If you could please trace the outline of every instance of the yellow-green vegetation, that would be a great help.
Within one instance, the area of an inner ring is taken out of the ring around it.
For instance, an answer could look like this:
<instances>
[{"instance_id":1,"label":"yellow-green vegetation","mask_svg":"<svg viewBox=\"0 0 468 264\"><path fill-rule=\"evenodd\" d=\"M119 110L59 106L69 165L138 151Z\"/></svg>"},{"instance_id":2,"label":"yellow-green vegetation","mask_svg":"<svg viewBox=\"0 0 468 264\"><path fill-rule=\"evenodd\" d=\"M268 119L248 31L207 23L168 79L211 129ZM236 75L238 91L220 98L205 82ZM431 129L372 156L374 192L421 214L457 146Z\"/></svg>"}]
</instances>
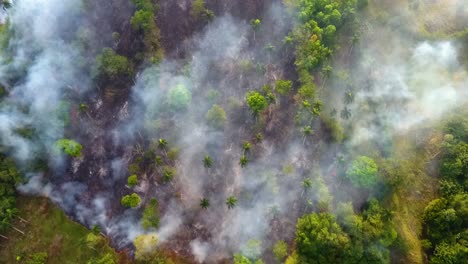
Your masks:
<instances>
[{"instance_id":1,"label":"yellow-green vegetation","mask_svg":"<svg viewBox=\"0 0 468 264\"><path fill-rule=\"evenodd\" d=\"M193 19L198 20L200 19L204 21L208 21L214 18L214 13L210 10L206 8L206 5L204 0L195 0L194 2L193 0L191 11L190 13Z\"/></svg>"},{"instance_id":2,"label":"yellow-green vegetation","mask_svg":"<svg viewBox=\"0 0 468 264\"><path fill-rule=\"evenodd\" d=\"M127 180L127 182L128 186L133 187L137 185L138 183L138 179L137 175L133 174L134 175L129 176Z\"/></svg>"},{"instance_id":3,"label":"yellow-green vegetation","mask_svg":"<svg viewBox=\"0 0 468 264\"><path fill-rule=\"evenodd\" d=\"M104 48L101 53L96 59L95 74L99 76L103 76L111 80L122 77L129 76L133 73L133 66L126 57L118 54L110 48Z\"/></svg>"},{"instance_id":4,"label":"yellow-green vegetation","mask_svg":"<svg viewBox=\"0 0 468 264\"><path fill-rule=\"evenodd\" d=\"M118 257L115 251L109 247L107 239L98 234L94 234L84 227L68 219L62 211L45 198L19 197L17 204L19 218L14 221L13 226L24 232L24 235L11 228L7 233L1 233L10 239L1 238L0 243L0 254L2 263L40 263L57 264L96 263L103 258L107 258L107 263L118 263ZM89 247L89 234L95 237L93 247ZM31 262L37 260L46 259L46 262ZM28 221L24 223L21 219Z\"/></svg>"},{"instance_id":5,"label":"yellow-green vegetation","mask_svg":"<svg viewBox=\"0 0 468 264\"><path fill-rule=\"evenodd\" d=\"M15 206L16 202L16 193L15 186L22 181L22 179L13 159L6 157L2 154L0 154L0 232L3 232L7 230L11 227L11 223L14 219L15 215L17 214L17 210Z\"/></svg>"},{"instance_id":6,"label":"yellow-green vegetation","mask_svg":"<svg viewBox=\"0 0 468 264\"><path fill-rule=\"evenodd\" d=\"M130 0L135 4L136 10L133 16L130 21L134 30L143 36L144 52L144 58L152 63L156 63L160 62L163 57L163 50L161 46L160 39L160 31L155 21L156 14L159 9L159 5L155 4L156 1L146 0Z\"/></svg>"},{"instance_id":7,"label":"yellow-green vegetation","mask_svg":"<svg viewBox=\"0 0 468 264\"><path fill-rule=\"evenodd\" d=\"M73 140L67 139L63 139L56 141L56 143L55 144L58 151L62 151L66 154L72 157L80 157L82 154L82 145L77 142Z\"/></svg>"},{"instance_id":8,"label":"yellow-green vegetation","mask_svg":"<svg viewBox=\"0 0 468 264\"><path fill-rule=\"evenodd\" d=\"M150 228L158 229L160 221L159 211L159 207L158 209L159 204L156 198L152 198L149 203L145 206L142 217L142 225L145 230L147 230Z\"/></svg>"},{"instance_id":9,"label":"yellow-green vegetation","mask_svg":"<svg viewBox=\"0 0 468 264\"><path fill-rule=\"evenodd\" d=\"M123 196L121 200L121 204L126 207L136 207L140 204L141 200L141 199L138 194L134 193L130 194L132 195L127 195Z\"/></svg>"},{"instance_id":10,"label":"yellow-green vegetation","mask_svg":"<svg viewBox=\"0 0 468 264\"><path fill-rule=\"evenodd\" d=\"M223 128L225 124L227 119L226 114L223 108L215 103L212 108L207 111L206 115L206 119L209 125L214 128L217 129L221 129Z\"/></svg>"}]
</instances>

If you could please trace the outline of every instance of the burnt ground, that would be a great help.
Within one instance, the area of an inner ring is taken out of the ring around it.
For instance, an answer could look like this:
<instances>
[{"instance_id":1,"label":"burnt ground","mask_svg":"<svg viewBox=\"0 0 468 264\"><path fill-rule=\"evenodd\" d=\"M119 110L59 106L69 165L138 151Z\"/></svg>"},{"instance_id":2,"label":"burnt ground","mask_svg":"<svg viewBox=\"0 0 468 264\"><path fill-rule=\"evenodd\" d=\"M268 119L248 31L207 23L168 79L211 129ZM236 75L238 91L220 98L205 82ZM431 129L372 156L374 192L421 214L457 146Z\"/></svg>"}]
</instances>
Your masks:
<instances>
[{"instance_id":1,"label":"burnt ground","mask_svg":"<svg viewBox=\"0 0 468 264\"><path fill-rule=\"evenodd\" d=\"M86 103L89 108L84 112L80 111L78 102L72 107L71 124L67 133L72 138L77 138L83 145L83 158L71 161L64 172L49 176L55 183L63 183L73 181L84 183L88 188L81 198L85 204L91 205L93 194L109 191L114 198L109 211L109 218L123 214L124 209L120 204L120 198L131 192L126 186L126 167L120 172L112 169L112 161L118 159L127 165L137 162L145 179L150 182L149 190L156 190L162 216L168 209L169 201L176 199L183 206L185 198L177 184L164 184L161 180L162 169L150 164L155 155L165 156L165 164L176 166L177 162L169 160L163 151L152 149L143 132L139 133L132 140L116 145L111 130L118 129L121 121L132 117L132 112L130 96L134 80L117 80L117 81L97 83L97 92L87 95ZM255 141L255 135L259 132L263 133L267 142L274 142L274 153L287 152L288 142L302 140L294 124L295 106L293 97L281 98L281 103L270 106L261 117L265 125L263 129L256 128L255 122L245 105L227 112L232 124L224 132L224 145L220 146L221 150L229 149L232 142ZM170 58L184 59L189 53L183 46L187 39L201 31L206 22L191 19L188 1L159 0L160 8L157 19L161 32L161 40L166 56ZM129 21L132 14L126 0L109 2L105 9L110 22L102 28L102 33L119 32L122 36L117 44L109 40L103 40L105 44L113 43L118 53L131 57L139 50L138 38L132 30ZM271 24L264 32L258 34L256 42L250 44L253 48L274 32L276 22L268 20L264 13L267 6L276 1L259 0L231 1L214 0L207 2L207 7L213 10L217 17L227 12L235 17L248 21L254 18L262 18L265 24ZM204 213L199 209L187 208L182 219L186 219L178 231L164 247L168 254L173 254L193 259L189 244L195 238L209 240L212 236L213 227L200 225L198 219ZM270 249L277 240L282 239L289 243L293 241L296 221L303 213L311 210L303 198L294 203L289 212L275 215L270 223L271 228L266 238L273 244L263 245ZM295 71L293 50L280 50L280 60L267 65L263 78L270 83L279 78L297 80L297 75ZM234 183L221 175L232 174L231 168L236 166L237 160L235 155L219 152L221 169L209 171L208 175L212 180L205 188L208 193L227 188ZM312 168L311 161L319 159L317 148L321 138L326 138L326 132L318 121L314 125L315 135L302 143L309 151L303 154L297 167L300 175L308 177ZM248 74L235 71L219 72L225 78L231 78L231 82L237 82L242 94L252 85ZM300 180L280 182L280 193L300 188ZM252 159L260 158L263 152L261 144L254 144ZM265 251L263 258L266 263L273 263L272 253ZM90 18L90 23L96 23L103 14L96 13ZM229 262L227 256L219 255L217 263ZM173 124L167 122L167 131L171 131ZM116 248L121 246L118 241L111 241ZM152 198L142 195L143 203ZM150 148L154 152L144 156ZM229 97L221 99L227 104ZM67 212L74 217L73 212Z\"/></svg>"}]
</instances>

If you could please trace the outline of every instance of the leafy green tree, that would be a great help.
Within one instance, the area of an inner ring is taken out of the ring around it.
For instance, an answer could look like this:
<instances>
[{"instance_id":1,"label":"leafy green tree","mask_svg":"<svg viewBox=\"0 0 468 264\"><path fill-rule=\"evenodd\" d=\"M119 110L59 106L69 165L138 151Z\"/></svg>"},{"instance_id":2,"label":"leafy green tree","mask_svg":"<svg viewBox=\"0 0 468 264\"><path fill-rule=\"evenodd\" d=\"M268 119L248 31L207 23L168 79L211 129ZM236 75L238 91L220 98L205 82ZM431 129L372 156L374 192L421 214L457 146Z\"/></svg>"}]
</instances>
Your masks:
<instances>
[{"instance_id":1,"label":"leafy green tree","mask_svg":"<svg viewBox=\"0 0 468 264\"><path fill-rule=\"evenodd\" d=\"M130 195L125 195L121 200L121 204L126 207L136 207L140 204L141 200L141 199L138 194L134 193Z\"/></svg>"},{"instance_id":2,"label":"leafy green tree","mask_svg":"<svg viewBox=\"0 0 468 264\"><path fill-rule=\"evenodd\" d=\"M137 175L134 174L134 175L129 176L127 180L127 182L128 186L133 187L137 185L138 184L138 180Z\"/></svg>"},{"instance_id":3,"label":"leafy green tree","mask_svg":"<svg viewBox=\"0 0 468 264\"><path fill-rule=\"evenodd\" d=\"M305 215L298 219L296 235L297 252L300 263L344 263L349 253L351 246L349 237L341 228L336 221L336 219L331 213L311 213L313 214Z\"/></svg>"},{"instance_id":4,"label":"leafy green tree","mask_svg":"<svg viewBox=\"0 0 468 264\"><path fill-rule=\"evenodd\" d=\"M213 19L214 15L214 13L210 10L206 8L205 1L203 0L196 0L192 3L191 14L192 18L197 19L209 20Z\"/></svg>"},{"instance_id":5,"label":"leafy green tree","mask_svg":"<svg viewBox=\"0 0 468 264\"><path fill-rule=\"evenodd\" d=\"M257 116L260 112L266 108L268 104L267 101L264 96L259 93L255 91L251 91L247 93L246 100L248 105L255 116Z\"/></svg>"},{"instance_id":6,"label":"leafy green tree","mask_svg":"<svg viewBox=\"0 0 468 264\"><path fill-rule=\"evenodd\" d=\"M213 163L212 159L209 155L205 155L204 159L203 160L203 164L205 168L211 168Z\"/></svg>"},{"instance_id":7,"label":"leafy green tree","mask_svg":"<svg viewBox=\"0 0 468 264\"><path fill-rule=\"evenodd\" d=\"M199 204L202 209L207 209L210 205L210 201L208 199L204 198L203 197L200 201L200 204Z\"/></svg>"},{"instance_id":8,"label":"leafy green tree","mask_svg":"<svg viewBox=\"0 0 468 264\"><path fill-rule=\"evenodd\" d=\"M73 140L65 139L61 139L57 141L56 140L55 147L56 147L58 151L62 151L66 153L68 155L72 157L80 157L82 154L82 145L77 142Z\"/></svg>"},{"instance_id":9,"label":"leafy green tree","mask_svg":"<svg viewBox=\"0 0 468 264\"><path fill-rule=\"evenodd\" d=\"M464 193L453 196L450 200L441 198L431 201L424 211L423 219L426 229L426 234L432 242L436 244L445 239L456 235L468 227L468 223L466 221L468 218L468 211L466 210L468 203L468 194Z\"/></svg>"},{"instance_id":10,"label":"leafy green tree","mask_svg":"<svg viewBox=\"0 0 468 264\"><path fill-rule=\"evenodd\" d=\"M242 168L246 167L249 161L245 155L244 155L240 157L239 164Z\"/></svg>"},{"instance_id":11,"label":"leafy green tree","mask_svg":"<svg viewBox=\"0 0 468 264\"><path fill-rule=\"evenodd\" d=\"M234 264L252 264L252 262L246 257L241 254L235 254L234 257Z\"/></svg>"},{"instance_id":12,"label":"leafy green tree","mask_svg":"<svg viewBox=\"0 0 468 264\"><path fill-rule=\"evenodd\" d=\"M134 30L140 30L140 29L146 32L150 30L154 22L154 15L153 11L146 10L140 9L142 10L137 10L130 20L130 22Z\"/></svg>"},{"instance_id":13,"label":"leafy green tree","mask_svg":"<svg viewBox=\"0 0 468 264\"><path fill-rule=\"evenodd\" d=\"M346 173L346 177L352 182L355 187L370 188L377 184L378 167L374 160L366 156L360 156L352 162L351 166L347 169Z\"/></svg>"},{"instance_id":14,"label":"leafy green tree","mask_svg":"<svg viewBox=\"0 0 468 264\"><path fill-rule=\"evenodd\" d=\"M223 108L216 104L206 113L206 119L209 125L214 128L217 129L221 129L223 128L225 124L227 119L226 114Z\"/></svg>"},{"instance_id":15,"label":"leafy green tree","mask_svg":"<svg viewBox=\"0 0 468 264\"><path fill-rule=\"evenodd\" d=\"M229 209L233 209L237 204L238 201L236 197L232 196L231 196L229 197L228 197L226 201L226 205L227 205Z\"/></svg>"},{"instance_id":16,"label":"leafy green tree","mask_svg":"<svg viewBox=\"0 0 468 264\"><path fill-rule=\"evenodd\" d=\"M168 103L171 109L175 111L177 111L186 110L190 104L192 99L192 95L190 91L186 88L186 86L182 84L179 84L169 90L168 97Z\"/></svg>"},{"instance_id":17,"label":"leafy green tree","mask_svg":"<svg viewBox=\"0 0 468 264\"><path fill-rule=\"evenodd\" d=\"M145 206L142 217L142 225L144 229L144 230L148 230L150 228L158 229L160 222L159 204L156 198L152 198L149 203Z\"/></svg>"},{"instance_id":18,"label":"leafy green tree","mask_svg":"<svg viewBox=\"0 0 468 264\"><path fill-rule=\"evenodd\" d=\"M468 237L468 233L466 230L459 242L452 243L444 242L441 243L436 246L433 257L430 260L430 264L448 264L461 263L465 263L468 258L468 248L466 244Z\"/></svg>"},{"instance_id":19,"label":"leafy green tree","mask_svg":"<svg viewBox=\"0 0 468 264\"><path fill-rule=\"evenodd\" d=\"M292 87L292 82L289 80L277 80L275 84L275 88L278 93L282 95L286 95L287 94L291 91Z\"/></svg>"},{"instance_id":20,"label":"leafy green tree","mask_svg":"<svg viewBox=\"0 0 468 264\"><path fill-rule=\"evenodd\" d=\"M449 146L444 148L444 156L440 170L444 178L452 179L459 182L462 185L467 185L468 181L468 144L464 142L461 142L455 145Z\"/></svg>"},{"instance_id":21,"label":"leafy green tree","mask_svg":"<svg viewBox=\"0 0 468 264\"><path fill-rule=\"evenodd\" d=\"M0 154L0 232L6 231L11 227L11 223L17 212L16 205L16 190L15 186L21 182L21 176L17 168L13 159L5 157L3 154Z\"/></svg>"},{"instance_id":22,"label":"leafy green tree","mask_svg":"<svg viewBox=\"0 0 468 264\"><path fill-rule=\"evenodd\" d=\"M96 68L98 73L102 74L108 78L115 79L120 76L130 76L133 72L133 67L126 57L117 54L110 48L104 48L101 53L96 59Z\"/></svg>"},{"instance_id":23,"label":"leafy green tree","mask_svg":"<svg viewBox=\"0 0 468 264\"><path fill-rule=\"evenodd\" d=\"M273 252L275 257L278 262L282 262L288 255L288 246L285 241L281 240L280 240L276 242L273 248Z\"/></svg>"}]
</instances>

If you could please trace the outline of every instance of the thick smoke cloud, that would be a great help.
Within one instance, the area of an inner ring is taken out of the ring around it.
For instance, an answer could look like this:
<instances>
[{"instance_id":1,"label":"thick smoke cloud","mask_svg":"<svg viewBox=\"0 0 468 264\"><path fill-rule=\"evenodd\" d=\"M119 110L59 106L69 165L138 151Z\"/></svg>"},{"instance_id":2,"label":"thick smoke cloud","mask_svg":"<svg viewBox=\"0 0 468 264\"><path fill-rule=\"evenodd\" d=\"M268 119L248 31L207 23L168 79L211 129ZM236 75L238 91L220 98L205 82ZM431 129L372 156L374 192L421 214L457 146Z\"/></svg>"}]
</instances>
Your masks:
<instances>
[{"instance_id":1,"label":"thick smoke cloud","mask_svg":"<svg viewBox=\"0 0 468 264\"><path fill-rule=\"evenodd\" d=\"M292 20L280 4L273 4L266 12L261 28L253 41L253 32L248 22L228 15L220 16L182 45L188 55L184 60L168 58L158 65L143 69L137 74L130 98L115 113L118 123L107 131L113 145L124 148L96 169L85 170L90 175L82 175L104 183L107 189L95 191L94 187L76 179L57 181L47 179L41 174L28 174L29 182L18 189L23 192L47 196L86 226L99 225L118 248L129 246L135 237L146 232L141 225L141 208L122 210L120 204L121 194L115 191L128 175L127 168L135 150L131 144L164 138L181 151L176 163L177 174L173 182L164 186L155 183L156 171L139 175L139 184L134 190L146 201L152 197L158 197L162 209L161 226L156 232L160 242L178 248L172 241L185 231L191 236L185 245L199 262L215 263L236 253L251 254L252 249L247 246L251 240L262 241L259 252L269 247L268 238L275 215L302 211L303 204L329 199L327 185L320 178L321 168L329 168L331 164L311 164L309 157L319 151L334 152L334 147L318 143L312 149L299 137L287 137L280 144L272 137L255 144L251 160L246 168L241 168L238 162L243 153L242 142L248 140L256 121L245 104L245 93L286 77L290 65L282 46L283 37L290 31ZM362 36L359 56L346 81L352 85L344 88L341 79L336 76L330 80L329 94L325 93L325 106L334 105L339 110L343 108L343 91L350 88L356 96L351 106L352 118L342 124L354 124L349 133L352 147L368 140L377 140L414 129L422 124L435 121L467 100L467 73L458 63L456 45L449 41L434 42L410 40L387 29L374 28ZM81 1L22 0L17 2L9 17L10 27L15 29L8 48L15 52L11 57L1 55L0 79L10 92L5 104L0 107L0 137L3 145L10 146L17 160L28 161L43 148L50 150L56 140L64 137L66 124L56 111L68 94L80 94L93 89L89 75L79 62L86 58L76 41L76 33L84 16ZM169 91L180 84L191 92L192 101L186 110L167 113ZM205 113L216 103L225 108L228 118L224 131L215 130L206 122ZM32 140L21 137L15 131L24 126L34 128L39 135ZM305 177L315 178L313 192L305 193L300 181ZM71 170L75 174L90 156L73 160ZM238 197L239 205L229 210L224 202L230 195ZM202 158L207 154L214 158L214 167L208 170L203 167ZM106 149L99 142L93 151L97 158L106 158ZM199 210L199 202L202 197L210 198L211 207L205 211ZM163 128L168 119L173 127L169 132ZM97 99L95 108L99 110L103 99ZM281 239L294 234L290 230ZM171 192L181 194L176 200Z\"/></svg>"}]
</instances>

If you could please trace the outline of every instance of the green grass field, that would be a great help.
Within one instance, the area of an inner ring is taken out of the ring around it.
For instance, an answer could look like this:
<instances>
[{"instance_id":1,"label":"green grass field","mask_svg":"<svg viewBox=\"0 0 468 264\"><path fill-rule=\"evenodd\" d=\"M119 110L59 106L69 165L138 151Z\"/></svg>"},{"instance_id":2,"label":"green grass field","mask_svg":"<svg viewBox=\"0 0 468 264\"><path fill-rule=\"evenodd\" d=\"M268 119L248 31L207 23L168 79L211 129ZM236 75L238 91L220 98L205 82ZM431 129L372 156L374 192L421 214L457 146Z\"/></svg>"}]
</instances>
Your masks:
<instances>
[{"instance_id":1,"label":"green grass field","mask_svg":"<svg viewBox=\"0 0 468 264\"><path fill-rule=\"evenodd\" d=\"M31 257L35 254L41 252L47 253L47 259L46 263L50 264L85 263L93 259L98 259L109 253L117 264L119 256L108 244L107 240L103 238L103 244L97 249L90 248L86 243L86 238L90 231L81 225L70 220L60 209L45 198L29 197L19 197L17 204L18 204L19 216L29 222L26 223L17 218L14 226L25 233L24 235L19 232L12 229L6 234L2 234L10 239L0 238L0 263L30 263Z\"/></svg>"}]
</instances>

